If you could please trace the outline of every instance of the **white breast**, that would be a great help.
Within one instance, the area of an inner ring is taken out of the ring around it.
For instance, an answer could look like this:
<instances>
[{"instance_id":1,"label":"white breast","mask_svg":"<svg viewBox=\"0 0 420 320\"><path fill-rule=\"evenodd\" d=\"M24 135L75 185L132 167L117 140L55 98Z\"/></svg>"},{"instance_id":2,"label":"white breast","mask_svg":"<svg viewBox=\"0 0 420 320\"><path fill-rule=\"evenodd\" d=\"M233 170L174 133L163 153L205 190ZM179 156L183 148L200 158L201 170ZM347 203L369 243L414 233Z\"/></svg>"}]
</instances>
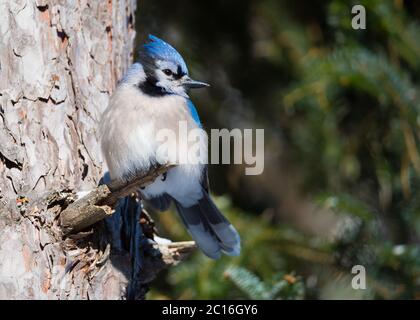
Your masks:
<instances>
[{"instance_id":1,"label":"white breast","mask_svg":"<svg viewBox=\"0 0 420 320\"><path fill-rule=\"evenodd\" d=\"M120 179L134 174L138 171L147 171L156 159L156 153L160 143L155 139L159 129L169 129L178 133L179 121L186 121L188 125L188 130L197 129L197 125L192 118L185 98L175 95L170 95L162 97L149 97L131 85L121 85L112 96L108 107L103 114L100 125L101 145L109 170L112 179ZM193 205L201 196L202 164L186 164L179 165L168 172L166 180L162 181L160 177L152 184L146 187L142 192L146 198L154 197L167 192L185 206ZM204 131L200 135L200 143L203 150L201 162L207 162L207 137ZM180 140L186 138L178 135L177 140L170 148L178 148Z\"/></svg>"}]
</instances>

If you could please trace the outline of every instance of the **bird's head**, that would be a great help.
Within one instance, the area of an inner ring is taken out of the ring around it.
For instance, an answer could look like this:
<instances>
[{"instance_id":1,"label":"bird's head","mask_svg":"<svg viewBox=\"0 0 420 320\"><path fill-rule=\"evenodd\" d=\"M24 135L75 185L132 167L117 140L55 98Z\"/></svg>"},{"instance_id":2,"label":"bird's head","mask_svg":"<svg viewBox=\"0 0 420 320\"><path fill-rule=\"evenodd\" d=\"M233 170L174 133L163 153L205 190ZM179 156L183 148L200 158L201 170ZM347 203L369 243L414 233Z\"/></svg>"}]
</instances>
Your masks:
<instances>
[{"instance_id":1,"label":"bird's head","mask_svg":"<svg viewBox=\"0 0 420 320\"><path fill-rule=\"evenodd\" d=\"M188 89L205 87L210 86L206 83L193 80L189 77L188 70L185 62L181 55L170 45L162 40L152 35L149 35L149 42L143 45L142 49L140 52L140 62L143 67L145 75L145 80L140 85L144 91L157 95L162 94L175 94L188 97L187 92Z\"/></svg>"}]
</instances>

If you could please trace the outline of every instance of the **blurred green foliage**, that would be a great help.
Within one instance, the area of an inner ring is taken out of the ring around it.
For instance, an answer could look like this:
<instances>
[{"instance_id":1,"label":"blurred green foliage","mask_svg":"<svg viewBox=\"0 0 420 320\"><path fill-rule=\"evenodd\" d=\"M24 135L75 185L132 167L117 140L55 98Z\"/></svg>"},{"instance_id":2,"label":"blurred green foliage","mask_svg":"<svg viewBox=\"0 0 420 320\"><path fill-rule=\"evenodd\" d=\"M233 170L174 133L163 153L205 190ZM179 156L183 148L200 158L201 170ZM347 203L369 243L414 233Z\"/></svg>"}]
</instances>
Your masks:
<instances>
[{"instance_id":1,"label":"blurred green foliage","mask_svg":"<svg viewBox=\"0 0 420 320\"><path fill-rule=\"evenodd\" d=\"M188 261L168 271L157 280L148 298L220 299L227 298L297 299L304 298L376 298L381 299L420 298L420 200L419 196L420 180L419 128L420 120L419 76L420 66L420 3L415 1L391 0L329 1L277 0L212 1L200 2L166 0L154 3L141 1L137 19L139 32L144 36L148 31L169 40L182 52L191 67L191 74L212 83L212 88L206 92L194 94L193 98L207 127L251 127L266 128L266 171L271 173L260 178L238 177L238 169L224 166L210 169L211 186L216 193L226 195L218 198L218 204L238 229L243 239L243 251L239 258L224 257L217 261L211 261L198 252ZM320 226L313 220L310 233L298 220L319 219L307 212L294 220L286 217L297 215L294 205L284 208L287 188L296 189L297 195L291 203L309 201L333 221L332 227ZM162 233L173 240L185 240L187 235L172 213L158 217ZM353 30L351 26L351 7L355 4L364 4L367 14L367 30ZM367 290L351 289L351 267L358 264L365 266L367 274ZM288 185L281 172L292 172L295 183Z\"/></svg>"},{"instance_id":2,"label":"blurred green foliage","mask_svg":"<svg viewBox=\"0 0 420 320\"><path fill-rule=\"evenodd\" d=\"M262 290L255 289L259 293L246 291L245 287L249 287L256 283L261 287L271 288L273 297L302 297L304 290L301 279L292 274L288 274L283 270L292 270L293 267L287 267L292 261L296 261L302 258L322 263L328 261L328 245L319 239L311 239L293 231L274 226L263 218L246 214L233 208L227 198L219 197L216 202L218 206L235 225L241 234L242 238L242 251L240 256L235 258L224 256L216 261L206 257L200 252L195 252L189 260L167 271L166 277L160 277L152 288L149 298L168 298L193 299L197 298L206 299L231 299L257 297L262 298ZM159 230L168 232L172 240L177 241L185 240L187 236L184 227L177 217L173 214L164 213L159 216ZM258 275L254 275L246 269L255 270ZM242 285L240 279L245 274ZM269 291L263 294L270 296ZM259 275L264 281L258 280ZM166 292L169 284L170 290Z\"/></svg>"},{"instance_id":3,"label":"blurred green foliage","mask_svg":"<svg viewBox=\"0 0 420 320\"><path fill-rule=\"evenodd\" d=\"M272 300L277 298L290 299L298 299L304 297L304 284L301 282L292 275L284 275L282 278L272 281L272 284L265 283L249 271L240 267L230 267L225 273L227 278L231 280L249 299L260 300Z\"/></svg>"}]
</instances>

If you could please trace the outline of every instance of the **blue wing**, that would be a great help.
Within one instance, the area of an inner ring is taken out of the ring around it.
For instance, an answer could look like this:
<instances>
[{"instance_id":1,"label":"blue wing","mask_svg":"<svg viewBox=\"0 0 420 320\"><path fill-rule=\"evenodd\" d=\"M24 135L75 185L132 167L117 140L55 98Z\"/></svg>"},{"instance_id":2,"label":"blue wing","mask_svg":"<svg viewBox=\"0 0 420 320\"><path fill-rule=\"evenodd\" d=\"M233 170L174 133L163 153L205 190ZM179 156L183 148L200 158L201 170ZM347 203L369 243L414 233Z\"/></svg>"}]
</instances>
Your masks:
<instances>
[{"instance_id":1,"label":"blue wing","mask_svg":"<svg viewBox=\"0 0 420 320\"><path fill-rule=\"evenodd\" d=\"M190 99L187 99L187 104L190 111L192 117L199 127L202 127L199 117L198 113L194 105Z\"/></svg>"}]
</instances>

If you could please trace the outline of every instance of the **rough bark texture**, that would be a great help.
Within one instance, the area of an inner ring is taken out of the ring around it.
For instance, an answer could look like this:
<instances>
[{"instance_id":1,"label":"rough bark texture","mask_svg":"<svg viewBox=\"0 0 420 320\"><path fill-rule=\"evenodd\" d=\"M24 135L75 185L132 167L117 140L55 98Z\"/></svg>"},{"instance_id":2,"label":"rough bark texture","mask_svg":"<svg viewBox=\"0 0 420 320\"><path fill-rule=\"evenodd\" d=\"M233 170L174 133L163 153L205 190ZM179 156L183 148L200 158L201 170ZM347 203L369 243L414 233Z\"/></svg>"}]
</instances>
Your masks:
<instances>
[{"instance_id":1,"label":"rough bark texture","mask_svg":"<svg viewBox=\"0 0 420 320\"><path fill-rule=\"evenodd\" d=\"M115 214L91 228L63 239L59 223L60 213L77 198L79 192L91 190L97 186L106 169L101 156L96 129L100 116L116 83L131 62L135 32L133 26L136 0L111 0L105 1L67 0L0 0L0 257L0 299L103 299L144 298L148 283L160 268L177 262L194 245L172 244L160 247L147 240L139 223L140 219L144 227L153 228L153 224L143 211L137 198L131 197L120 200ZM153 266L154 272L145 271L146 266ZM175 248L176 254L164 255Z\"/></svg>"}]
</instances>

